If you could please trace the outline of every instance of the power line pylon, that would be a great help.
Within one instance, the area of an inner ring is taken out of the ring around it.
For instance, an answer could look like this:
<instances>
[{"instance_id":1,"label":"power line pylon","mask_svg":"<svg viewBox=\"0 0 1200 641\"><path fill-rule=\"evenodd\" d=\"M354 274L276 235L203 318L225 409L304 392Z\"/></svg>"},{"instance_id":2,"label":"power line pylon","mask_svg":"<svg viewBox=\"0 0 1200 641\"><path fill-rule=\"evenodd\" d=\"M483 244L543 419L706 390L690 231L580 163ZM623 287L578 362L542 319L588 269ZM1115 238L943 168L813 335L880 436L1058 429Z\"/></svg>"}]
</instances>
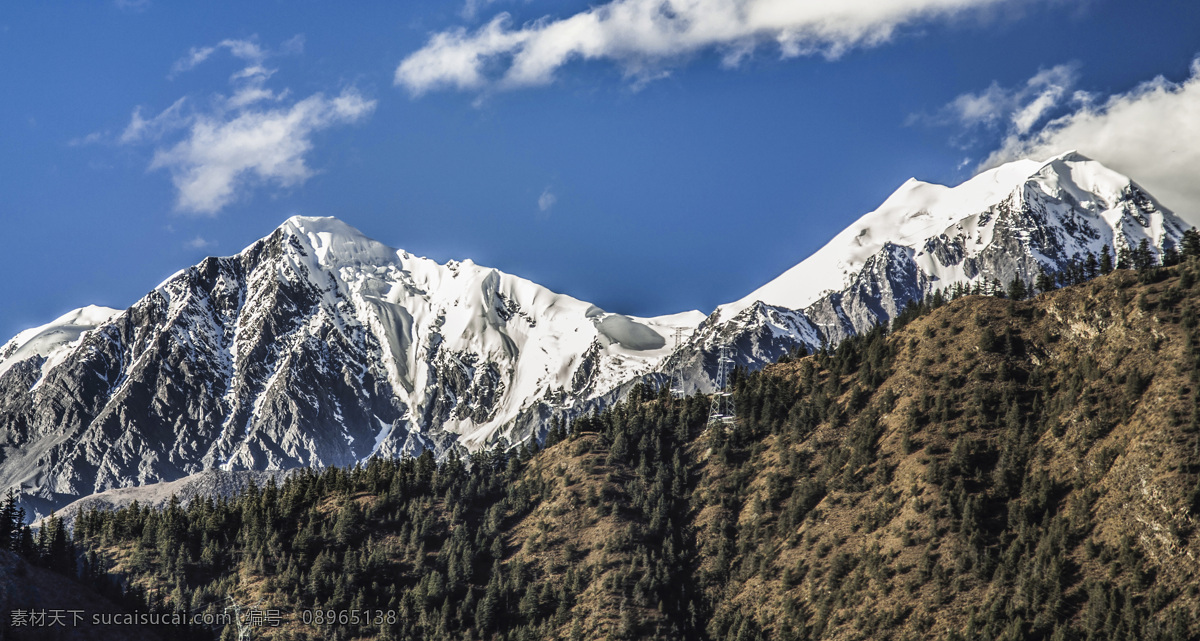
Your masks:
<instances>
[{"instance_id":1,"label":"power line pylon","mask_svg":"<svg viewBox=\"0 0 1200 641\"><path fill-rule=\"evenodd\" d=\"M725 425L733 423L735 417L732 394L728 387L730 369L734 361L729 352L728 344L722 344L719 349L719 353L717 365L716 388L713 394L708 423L710 425Z\"/></svg>"},{"instance_id":2,"label":"power line pylon","mask_svg":"<svg viewBox=\"0 0 1200 641\"><path fill-rule=\"evenodd\" d=\"M237 637L238 641L248 641L252 636L254 629L249 610L257 611L258 605L244 606L230 596L228 598L230 605L224 608L227 616L232 609L233 615L233 621L237 630Z\"/></svg>"},{"instance_id":3,"label":"power line pylon","mask_svg":"<svg viewBox=\"0 0 1200 641\"><path fill-rule=\"evenodd\" d=\"M683 388L682 373L682 364L680 359L677 359L675 365L670 372L669 388L670 392L674 398L683 398L685 395ZM679 348L683 341L686 328L682 327L674 327L674 354L678 355Z\"/></svg>"}]
</instances>

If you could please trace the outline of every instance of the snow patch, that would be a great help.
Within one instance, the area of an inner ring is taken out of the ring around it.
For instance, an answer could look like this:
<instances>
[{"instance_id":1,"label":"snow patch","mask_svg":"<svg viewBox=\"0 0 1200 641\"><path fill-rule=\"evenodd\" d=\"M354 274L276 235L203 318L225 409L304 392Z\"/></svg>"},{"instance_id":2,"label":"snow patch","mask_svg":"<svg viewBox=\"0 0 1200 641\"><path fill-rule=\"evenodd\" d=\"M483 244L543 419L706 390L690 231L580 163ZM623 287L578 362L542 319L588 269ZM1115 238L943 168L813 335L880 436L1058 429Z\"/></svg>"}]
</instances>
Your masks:
<instances>
[{"instance_id":1,"label":"snow patch","mask_svg":"<svg viewBox=\"0 0 1200 641\"><path fill-rule=\"evenodd\" d=\"M664 346L666 342L664 337L649 327L639 323L628 317L617 314L612 314L604 317L596 323L596 327L604 337L626 348L637 351L655 350Z\"/></svg>"}]
</instances>

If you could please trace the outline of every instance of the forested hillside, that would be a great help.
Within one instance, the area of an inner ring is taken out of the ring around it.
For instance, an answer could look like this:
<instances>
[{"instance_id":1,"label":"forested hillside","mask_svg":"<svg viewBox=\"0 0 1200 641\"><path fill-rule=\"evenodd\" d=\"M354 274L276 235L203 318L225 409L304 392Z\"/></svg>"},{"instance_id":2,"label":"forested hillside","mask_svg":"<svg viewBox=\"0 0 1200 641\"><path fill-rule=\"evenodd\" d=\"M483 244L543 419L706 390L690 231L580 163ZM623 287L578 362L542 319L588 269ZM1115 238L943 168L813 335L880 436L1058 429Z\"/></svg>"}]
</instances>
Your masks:
<instances>
[{"instance_id":1,"label":"forested hillside","mask_svg":"<svg viewBox=\"0 0 1200 641\"><path fill-rule=\"evenodd\" d=\"M941 295L901 316L892 332L877 330L815 355L796 357L733 381L738 420L728 427L706 427L708 401L642 388L613 410L556 427L544 447L435 463L431 456L301 474L229 500L83 514L75 520L74 544L88 553L88 569L127 577L161 608L221 611L230 598L281 611L282 626L256 630L257 639L780 639L1195 639L1200 633L1200 262L1120 271L1025 300Z\"/></svg>"}]
</instances>

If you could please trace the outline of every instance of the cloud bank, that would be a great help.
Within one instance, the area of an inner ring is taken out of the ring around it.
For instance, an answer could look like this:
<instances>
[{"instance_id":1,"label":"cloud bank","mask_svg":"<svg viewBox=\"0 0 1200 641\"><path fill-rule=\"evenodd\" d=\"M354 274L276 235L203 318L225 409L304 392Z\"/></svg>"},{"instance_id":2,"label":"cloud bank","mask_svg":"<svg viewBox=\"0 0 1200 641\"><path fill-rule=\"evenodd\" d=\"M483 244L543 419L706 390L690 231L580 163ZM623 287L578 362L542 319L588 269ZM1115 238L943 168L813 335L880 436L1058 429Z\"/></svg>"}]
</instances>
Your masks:
<instances>
[{"instance_id":1,"label":"cloud bank","mask_svg":"<svg viewBox=\"0 0 1200 641\"><path fill-rule=\"evenodd\" d=\"M276 71L263 64L273 53L251 41L227 40L211 47L194 48L173 67L172 74L183 73L203 63L219 50L224 50L247 64L229 78L231 93L212 95L202 108L192 108L194 102L184 96L155 116L145 117L141 107L135 108L130 121L118 140L122 144L154 144L156 149L149 169L168 171L177 190L177 210L193 213L213 215L239 198L251 186L265 184L286 188L299 185L314 174L305 159L313 147L312 135L324 129L361 120L372 112L377 102L364 98L352 87L331 98L320 92L298 101L290 101L290 90L274 91L265 85ZM280 53L296 53L304 41L295 37L282 46Z\"/></svg>"},{"instance_id":2,"label":"cloud bank","mask_svg":"<svg viewBox=\"0 0 1200 641\"><path fill-rule=\"evenodd\" d=\"M208 214L214 214L235 200L239 190L258 182L269 183L286 188L301 184L313 174L304 159L312 147L311 137L314 133L338 124L355 122L372 111L376 103L349 89L330 99L319 93L285 108L260 110L247 109L234 113L198 114L192 119L186 138L169 149L158 149L149 168L169 170L178 192L177 208L183 211Z\"/></svg>"},{"instance_id":3,"label":"cloud bank","mask_svg":"<svg viewBox=\"0 0 1200 641\"><path fill-rule=\"evenodd\" d=\"M1179 83L1159 76L1125 93L1113 95L1103 100L1081 95L1074 110L1051 120L1042 127L1024 130L1017 128L1010 132L984 162L981 170L1023 157L1042 158L1073 149L1133 178L1169 208L1193 223L1200 223L1200 60L1200 56L1191 64L1191 75Z\"/></svg>"},{"instance_id":4,"label":"cloud bank","mask_svg":"<svg viewBox=\"0 0 1200 641\"><path fill-rule=\"evenodd\" d=\"M968 93L961 95L942 109L936 117L930 119L936 124L956 123L968 128L1004 129L1015 135L1024 135L1061 105L1070 100L1083 100L1083 94L1070 93L1078 78L1078 64L1064 64L1040 71L1021 86L1014 88L1005 88L994 82L986 91L978 93Z\"/></svg>"},{"instance_id":5,"label":"cloud bank","mask_svg":"<svg viewBox=\"0 0 1200 641\"><path fill-rule=\"evenodd\" d=\"M922 21L956 16L964 12L1002 4L1013 4L1014 0L842 0L834 2L787 0L615 0L562 19L545 18L517 27L508 13L502 13L473 32L460 28L433 34L425 46L400 62L393 80L416 95L437 89L479 90L490 87L515 88L551 83L558 68L573 60L610 60L621 66L627 76L640 80L661 76L672 62L701 50L716 49L724 52L724 64L732 67L766 43L774 43L783 58L817 54L835 58L851 48L875 46L890 40L899 28Z\"/></svg>"}]
</instances>

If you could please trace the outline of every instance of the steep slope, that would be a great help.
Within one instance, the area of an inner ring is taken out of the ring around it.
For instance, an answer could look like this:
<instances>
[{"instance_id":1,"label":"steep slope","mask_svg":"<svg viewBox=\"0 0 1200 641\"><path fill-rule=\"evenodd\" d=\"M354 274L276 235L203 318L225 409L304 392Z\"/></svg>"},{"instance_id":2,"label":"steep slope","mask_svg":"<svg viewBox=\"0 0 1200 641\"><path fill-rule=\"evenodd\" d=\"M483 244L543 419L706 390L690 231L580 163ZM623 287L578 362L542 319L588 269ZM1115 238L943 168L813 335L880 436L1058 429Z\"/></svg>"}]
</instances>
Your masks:
<instances>
[{"instance_id":1,"label":"steep slope","mask_svg":"<svg viewBox=\"0 0 1200 641\"><path fill-rule=\"evenodd\" d=\"M0 486L21 485L40 513L78 497L111 488L176 479L205 470L273 469L352 464L374 455L391 456L503 441L516 442L537 434L552 411L579 411L655 368L670 350L666 339L676 325L697 325L699 312L660 319L640 319L618 315L469 261L440 264L377 243L336 219L296 217L238 255L206 260L171 277L126 311L93 326L61 322L26 333L10 344L0 380ZM45 338L65 326L76 332L50 345Z\"/></svg>"},{"instance_id":2,"label":"steep slope","mask_svg":"<svg viewBox=\"0 0 1200 641\"><path fill-rule=\"evenodd\" d=\"M1099 256L1105 246L1113 254L1147 242L1156 257L1169 247L1177 248L1188 225L1160 205L1135 182L1073 151L1042 162L1022 159L985 172L953 188L910 179L874 211L863 216L810 257L738 301L721 306L708 321L711 331L729 336L731 341L746 342L747 324L738 316L755 305L802 312L822 337L832 343L890 321L905 305L935 290L957 285L1008 283L1016 277L1032 285L1041 270L1053 275L1067 270L1072 261L1084 262L1088 255ZM816 345L801 331L790 335L794 345ZM749 357L744 363L752 366L760 361ZM748 331L760 331L760 325L751 324ZM782 351L766 349L778 357Z\"/></svg>"},{"instance_id":3,"label":"steep slope","mask_svg":"<svg viewBox=\"0 0 1200 641\"><path fill-rule=\"evenodd\" d=\"M374 461L365 469L296 475L279 487L251 490L232 503L84 515L79 537L166 603L217 607L213 585L244 600L275 604L291 614L275 638L570 639L779 639L1194 639L1200 632L1200 387L1200 261L1139 275L1125 271L1022 302L970 295L929 311L892 334L877 332L845 341L835 350L768 367L734 382L739 418L730 429L704 427L708 399L632 392L628 402L574 422L569 436L555 428L545 450L478 453L469 471L457 460ZM398 615L375 622L318 622L301 614L309 609L382 608Z\"/></svg>"},{"instance_id":4,"label":"steep slope","mask_svg":"<svg viewBox=\"0 0 1200 641\"><path fill-rule=\"evenodd\" d=\"M748 419L728 439L711 442L719 461L703 471L711 493L700 509L698 539L710 541L699 569L714 606L709 631L716 639L761 634L766 638L902 639L1193 638L1200 607L1195 559L1200 552L1200 432L1197 427L1196 263L1182 276L1142 286L1126 271L1021 303L969 296L917 320L886 340L857 341L846 349L773 368L770 376L748 380L736 396ZM721 560L721 546L740 551L730 560Z\"/></svg>"}]
</instances>

